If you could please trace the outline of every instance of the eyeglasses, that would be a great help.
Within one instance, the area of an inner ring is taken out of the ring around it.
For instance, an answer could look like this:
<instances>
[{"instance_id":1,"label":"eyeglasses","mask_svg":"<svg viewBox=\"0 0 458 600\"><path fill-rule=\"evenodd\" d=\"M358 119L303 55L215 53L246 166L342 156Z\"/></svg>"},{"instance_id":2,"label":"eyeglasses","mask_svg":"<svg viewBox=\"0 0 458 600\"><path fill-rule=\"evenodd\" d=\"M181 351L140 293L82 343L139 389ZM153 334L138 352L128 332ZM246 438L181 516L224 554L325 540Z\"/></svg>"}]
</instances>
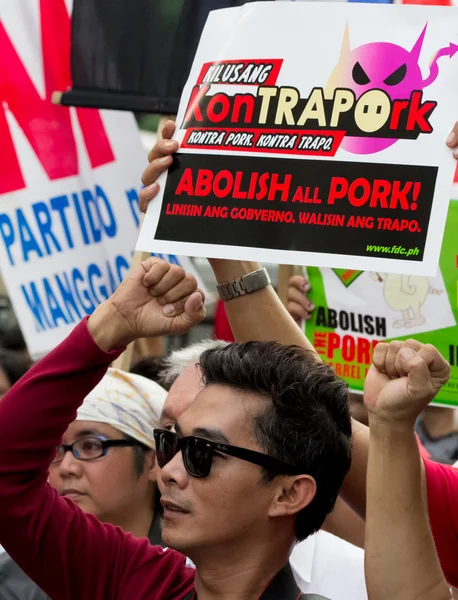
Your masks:
<instances>
[{"instance_id":1,"label":"eyeglasses","mask_svg":"<svg viewBox=\"0 0 458 600\"><path fill-rule=\"evenodd\" d=\"M70 451L76 459L84 461L90 461L105 456L109 447L126 447L141 446L140 442L133 440L127 440L123 439L117 440L109 440L103 437L89 436L77 439L73 444L62 444L57 446L55 458L51 464L61 463L67 451Z\"/></svg>"},{"instance_id":2,"label":"eyeglasses","mask_svg":"<svg viewBox=\"0 0 458 600\"><path fill-rule=\"evenodd\" d=\"M182 452L184 466L190 476L200 478L207 477L211 471L213 455L223 454L238 458L263 467L278 474L299 474L298 468L268 455L244 448L213 442L196 436L180 437L173 431L162 429L155 429L154 434L156 445L156 454L158 463L161 469L180 451Z\"/></svg>"}]
</instances>

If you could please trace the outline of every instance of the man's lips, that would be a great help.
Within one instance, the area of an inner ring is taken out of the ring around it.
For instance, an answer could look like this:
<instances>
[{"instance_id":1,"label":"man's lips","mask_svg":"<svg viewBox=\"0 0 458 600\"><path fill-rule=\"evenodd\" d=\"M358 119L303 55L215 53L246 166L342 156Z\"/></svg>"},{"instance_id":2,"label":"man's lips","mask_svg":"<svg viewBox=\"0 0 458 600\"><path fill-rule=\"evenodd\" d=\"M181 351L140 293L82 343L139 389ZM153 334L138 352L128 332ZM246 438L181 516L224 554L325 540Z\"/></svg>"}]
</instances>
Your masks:
<instances>
[{"instance_id":1,"label":"man's lips","mask_svg":"<svg viewBox=\"0 0 458 600\"><path fill-rule=\"evenodd\" d=\"M190 511L185 508L185 507L163 497L161 499L161 503L166 511L171 513L182 514L189 514Z\"/></svg>"}]
</instances>

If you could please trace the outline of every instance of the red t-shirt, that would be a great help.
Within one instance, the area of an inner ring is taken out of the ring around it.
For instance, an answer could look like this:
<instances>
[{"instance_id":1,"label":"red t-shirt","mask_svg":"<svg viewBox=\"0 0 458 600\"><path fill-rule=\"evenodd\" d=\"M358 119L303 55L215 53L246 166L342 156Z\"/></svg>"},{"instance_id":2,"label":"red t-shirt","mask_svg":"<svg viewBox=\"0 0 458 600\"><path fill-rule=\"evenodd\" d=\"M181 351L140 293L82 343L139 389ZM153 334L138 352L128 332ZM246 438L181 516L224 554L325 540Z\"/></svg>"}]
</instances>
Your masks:
<instances>
[{"instance_id":1,"label":"red t-shirt","mask_svg":"<svg viewBox=\"0 0 458 600\"><path fill-rule=\"evenodd\" d=\"M450 466L443 465L429 460L424 460L426 475L429 514L431 527L442 568L448 583L458 588L458 470Z\"/></svg>"},{"instance_id":2,"label":"red t-shirt","mask_svg":"<svg viewBox=\"0 0 458 600\"><path fill-rule=\"evenodd\" d=\"M94 342L83 320L63 343L36 365L5 395L0 404L0 543L20 567L54 600L182 600L193 588L194 570L185 567L185 557L177 552L150 545L147 539L137 539L116 527L101 523L96 517L84 514L72 501L61 497L47 482L49 464L67 426L75 419L78 406L101 379L110 363L118 356L120 352L104 353Z\"/></svg>"},{"instance_id":3,"label":"red t-shirt","mask_svg":"<svg viewBox=\"0 0 458 600\"><path fill-rule=\"evenodd\" d=\"M214 335L215 339L230 342L234 342L235 340L229 322L225 309L224 301L219 300L216 308L214 322Z\"/></svg>"},{"instance_id":4,"label":"red t-shirt","mask_svg":"<svg viewBox=\"0 0 458 600\"><path fill-rule=\"evenodd\" d=\"M416 435L417 442L419 449L420 456L425 459L427 459L431 458L431 454L430 453L423 445L418 435Z\"/></svg>"}]
</instances>

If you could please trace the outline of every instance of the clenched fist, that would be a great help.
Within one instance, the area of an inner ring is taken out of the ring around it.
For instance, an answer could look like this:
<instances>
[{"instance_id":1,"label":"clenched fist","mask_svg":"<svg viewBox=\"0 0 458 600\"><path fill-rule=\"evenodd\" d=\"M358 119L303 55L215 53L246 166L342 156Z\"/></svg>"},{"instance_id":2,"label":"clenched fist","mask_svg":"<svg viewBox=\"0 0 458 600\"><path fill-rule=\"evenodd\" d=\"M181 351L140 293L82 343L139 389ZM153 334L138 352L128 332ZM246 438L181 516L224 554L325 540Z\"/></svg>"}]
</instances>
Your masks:
<instances>
[{"instance_id":1,"label":"clenched fist","mask_svg":"<svg viewBox=\"0 0 458 600\"><path fill-rule=\"evenodd\" d=\"M137 268L133 269L111 297L105 302L98 306L88 321L89 331L98 345L105 350L117 349L140 337L155 337L182 334L204 318L205 313L203 292L197 288L197 280L177 265L171 265L162 259L150 257Z\"/></svg>"},{"instance_id":2,"label":"clenched fist","mask_svg":"<svg viewBox=\"0 0 458 600\"><path fill-rule=\"evenodd\" d=\"M450 366L434 346L427 344L423 344L415 340L380 343L375 347L372 365L365 380L364 393L364 401L370 414L382 420L410 426L414 425L417 418L422 411L433 399L449 378L450 372Z\"/></svg>"}]
</instances>

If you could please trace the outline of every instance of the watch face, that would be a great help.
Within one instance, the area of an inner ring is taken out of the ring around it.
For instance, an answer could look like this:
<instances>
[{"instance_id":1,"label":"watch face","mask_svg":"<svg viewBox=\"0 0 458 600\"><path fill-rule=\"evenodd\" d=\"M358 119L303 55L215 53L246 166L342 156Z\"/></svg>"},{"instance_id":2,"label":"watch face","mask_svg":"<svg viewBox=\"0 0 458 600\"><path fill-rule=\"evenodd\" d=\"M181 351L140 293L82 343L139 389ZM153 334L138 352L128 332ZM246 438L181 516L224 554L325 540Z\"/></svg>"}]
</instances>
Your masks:
<instances>
[{"instance_id":1,"label":"watch face","mask_svg":"<svg viewBox=\"0 0 458 600\"><path fill-rule=\"evenodd\" d=\"M247 293L251 293L264 288L270 284L270 279L266 270L264 268L254 272L247 275L243 278L244 285Z\"/></svg>"}]
</instances>

